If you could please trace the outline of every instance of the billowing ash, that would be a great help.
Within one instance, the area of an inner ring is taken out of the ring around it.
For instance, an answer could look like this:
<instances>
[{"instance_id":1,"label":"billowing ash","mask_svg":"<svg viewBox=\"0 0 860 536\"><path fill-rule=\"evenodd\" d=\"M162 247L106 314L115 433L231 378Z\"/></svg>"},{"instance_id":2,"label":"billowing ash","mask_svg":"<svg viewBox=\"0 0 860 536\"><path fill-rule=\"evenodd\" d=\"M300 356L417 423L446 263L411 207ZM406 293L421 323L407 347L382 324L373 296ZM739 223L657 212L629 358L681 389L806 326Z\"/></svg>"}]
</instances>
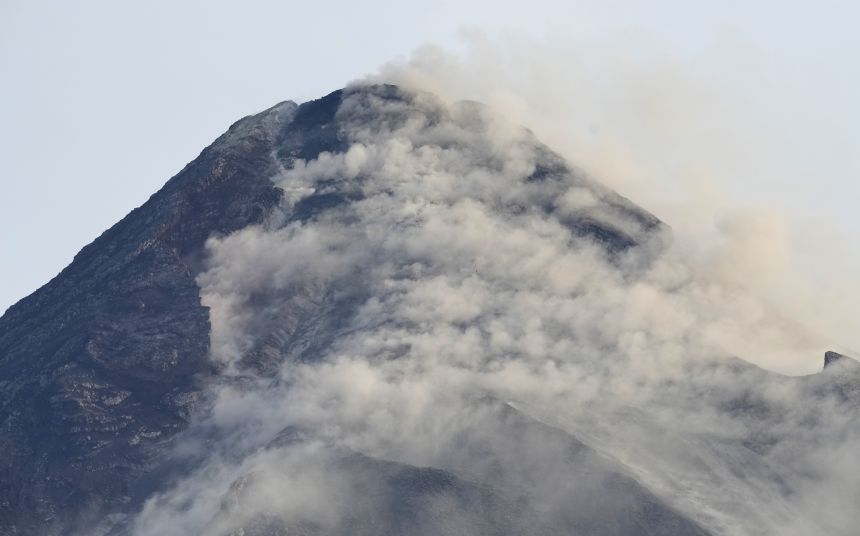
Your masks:
<instances>
[{"instance_id":1,"label":"billowing ash","mask_svg":"<svg viewBox=\"0 0 860 536\"><path fill-rule=\"evenodd\" d=\"M525 131L472 102L448 106L432 96L385 86L351 88L281 114L294 114L278 132L271 179L284 195L263 223L209 238L197 282L211 321L211 358L220 372L209 388L211 408L175 440L170 463L192 468L173 474L122 529L137 536L193 534L782 534L851 534L860 524L860 432L857 364L846 358L813 377L792 378L769 373L730 355L731 349L790 346L798 335L791 324L763 313L764 306L738 288L720 284L689 263L658 219L583 175Z\"/></svg>"},{"instance_id":2,"label":"billowing ash","mask_svg":"<svg viewBox=\"0 0 860 536\"><path fill-rule=\"evenodd\" d=\"M475 103L448 104L431 95L383 85L361 85L300 105L288 102L238 122L148 201L83 250L63 273L0 318L0 532L112 536L439 535L853 535L860 524L860 365L850 357L828 352L826 370L809 376L788 377L753 366L808 347L808 333L747 290L737 277L720 277L720 269L760 253L743 241L740 254L707 261L676 242L663 222L577 170L523 128ZM742 224L731 235L744 239Z\"/></svg>"}]
</instances>

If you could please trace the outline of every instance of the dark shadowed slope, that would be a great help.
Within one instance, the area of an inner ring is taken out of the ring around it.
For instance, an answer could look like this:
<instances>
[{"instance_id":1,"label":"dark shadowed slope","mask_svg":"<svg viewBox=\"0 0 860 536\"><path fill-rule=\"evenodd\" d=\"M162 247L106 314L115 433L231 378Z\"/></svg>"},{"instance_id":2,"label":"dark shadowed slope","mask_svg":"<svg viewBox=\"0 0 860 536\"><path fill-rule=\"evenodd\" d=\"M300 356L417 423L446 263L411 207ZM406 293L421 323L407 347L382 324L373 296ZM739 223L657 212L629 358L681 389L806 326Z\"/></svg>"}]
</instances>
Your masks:
<instances>
[{"instance_id":1,"label":"dark shadowed slope","mask_svg":"<svg viewBox=\"0 0 860 536\"><path fill-rule=\"evenodd\" d=\"M0 531L43 532L55 521L65 523L72 517L120 507L128 500L128 484L140 476L158 450L151 448L184 427L195 405L199 378L214 371L208 358L209 320L194 280L205 240L212 234L225 234L261 221L281 197L268 178L273 172L271 158L276 130L291 120L297 105L288 101L258 115L241 120L139 208L135 210L76 255L72 263L47 284L9 309L0 321L0 481Z\"/></svg>"}]
</instances>

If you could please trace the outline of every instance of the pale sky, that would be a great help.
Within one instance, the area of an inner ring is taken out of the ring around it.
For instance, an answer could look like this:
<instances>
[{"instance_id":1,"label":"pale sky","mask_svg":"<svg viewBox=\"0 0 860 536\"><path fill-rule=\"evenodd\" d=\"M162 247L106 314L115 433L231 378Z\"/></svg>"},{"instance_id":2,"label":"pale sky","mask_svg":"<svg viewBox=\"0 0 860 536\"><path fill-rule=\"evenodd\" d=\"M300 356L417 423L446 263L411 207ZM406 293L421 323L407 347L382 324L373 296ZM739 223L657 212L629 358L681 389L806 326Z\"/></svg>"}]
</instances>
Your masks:
<instances>
[{"instance_id":1,"label":"pale sky","mask_svg":"<svg viewBox=\"0 0 860 536\"><path fill-rule=\"evenodd\" d=\"M190 1L152 1L148 2L0 0L0 182L0 312L50 279L70 262L75 253L156 191L235 120L286 99L301 101L321 96L428 42L456 48L462 28L479 29L500 40L513 33L538 41L547 38L589 42L615 35L635 35L638 42L667 50L694 63L702 75L718 81L721 88L747 100L739 110L749 110L749 124L773 136L772 173L758 181L738 177L726 187L733 196L756 204L765 200L796 215L795 226L822 222L844 229L848 244L860 244L860 185L860 70L857 2L725 1L645 1L415 2L369 0L360 2ZM839 262L842 246L835 247L821 263ZM724 54L716 44L730 43L732 49Z\"/></svg>"}]
</instances>

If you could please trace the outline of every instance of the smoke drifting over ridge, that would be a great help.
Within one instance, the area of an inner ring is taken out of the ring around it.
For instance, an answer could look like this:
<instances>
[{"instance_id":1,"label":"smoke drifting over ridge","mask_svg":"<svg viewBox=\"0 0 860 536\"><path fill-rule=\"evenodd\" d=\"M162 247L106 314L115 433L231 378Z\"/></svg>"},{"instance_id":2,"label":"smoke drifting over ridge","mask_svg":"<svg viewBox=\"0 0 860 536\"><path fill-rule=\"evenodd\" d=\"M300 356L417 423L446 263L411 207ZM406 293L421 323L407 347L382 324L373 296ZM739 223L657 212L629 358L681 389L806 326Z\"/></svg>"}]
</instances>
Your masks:
<instances>
[{"instance_id":1,"label":"smoke drifting over ridge","mask_svg":"<svg viewBox=\"0 0 860 536\"><path fill-rule=\"evenodd\" d=\"M179 442L178 452L205 451L197 470L151 500L133 524L135 534L231 533L261 520L334 532L358 512L379 510L385 487L350 455L441 470L502 490L519 487L531 513L564 527L565 516L583 516L598 503L624 504L634 484L612 487L607 465L628 474L678 510L717 534L804 534L811 530L846 535L858 521L851 508L859 487L845 475L857 474L857 391L831 391L831 378L810 381L774 376L730 358L730 353L762 361L814 346L804 330L709 261L720 249L694 256L651 216L572 168L523 129L476 104L447 104L428 94L377 87L347 90L330 125L338 130L338 142L310 159L294 152L288 139L275 157L282 171L271 179L286 193L267 223L209 240L207 268L197 277L212 324L212 358L221 366L224 379L212 387L213 411ZM457 533L482 532L464 496L439 493L421 514ZM554 427L567 438L533 442L509 434L512 418L496 406L503 401L517 413ZM739 259L758 252L738 222L726 230ZM577 454L575 465L566 457L576 437L601 455ZM542 533L537 520L524 515L523 533ZM475 509L491 511L495 499L483 498ZM577 495L577 486L595 497Z\"/></svg>"},{"instance_id":2,"label":"smoke drifting over ridge","mask_svg":"<svg viewBox=\"0 0 860 536\"><path fill-rule=\"evenodd\" d=\"M835 347L849 353L860 351L857 327L860 322L860 286L854 276L860 269L860 251L848 233L834 226L832 215L819 212L813 219L788 207L822 205L813 199L799 201L791 186L801 180L794 174L792 152L804 151L779 133L780 126L756 103L752 86L759 82L755 53L726 37L698 55L684 55L623 34L610 34L602 40L535 40L515 33L497 41L476 30L462 32L462 47L457 51L429 45L383 67L378 75L368 77L436 93L451 102L465 98L483 101L512 122L528 126L540 139L590 175L649 209L672 227L674 240L682 249L688 263L725 285L740 286L768 304L772 314L797 323L805 341L795 351L763 353L744 345L730 350L766 368L793 375L819 371L822 351ZM732 64L732 69L708 69L708 65ZM815 177L802 177L803 182L815 182ZM792 110L781 110L781 115L792 115ZM812 106L816 103L794 103L798 106ZM839 172L824 168L821 173Z\"/></svg>"}]
</instances>

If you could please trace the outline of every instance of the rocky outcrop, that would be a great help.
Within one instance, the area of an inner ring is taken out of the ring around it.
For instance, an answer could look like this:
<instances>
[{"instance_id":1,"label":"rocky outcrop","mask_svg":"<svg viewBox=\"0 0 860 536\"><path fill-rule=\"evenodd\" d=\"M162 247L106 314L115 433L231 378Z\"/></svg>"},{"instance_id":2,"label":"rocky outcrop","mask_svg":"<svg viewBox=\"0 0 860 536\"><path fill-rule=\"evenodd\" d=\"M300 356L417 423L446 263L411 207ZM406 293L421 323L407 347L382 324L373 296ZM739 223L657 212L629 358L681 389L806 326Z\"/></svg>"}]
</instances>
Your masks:
<instances>
[{"instance_id":1,"label":"rocky outcrop","mask_svg":"<svg viewBox=\"0 0 860 536\"><path fill-rule=\"evenodd\" d=\"M842 354L838 353L834 351L826 351L824 358L824 369L832 365L839 363L843 363L847 360L851 361L851 358Z\"/></svg>"}]
</instances>

